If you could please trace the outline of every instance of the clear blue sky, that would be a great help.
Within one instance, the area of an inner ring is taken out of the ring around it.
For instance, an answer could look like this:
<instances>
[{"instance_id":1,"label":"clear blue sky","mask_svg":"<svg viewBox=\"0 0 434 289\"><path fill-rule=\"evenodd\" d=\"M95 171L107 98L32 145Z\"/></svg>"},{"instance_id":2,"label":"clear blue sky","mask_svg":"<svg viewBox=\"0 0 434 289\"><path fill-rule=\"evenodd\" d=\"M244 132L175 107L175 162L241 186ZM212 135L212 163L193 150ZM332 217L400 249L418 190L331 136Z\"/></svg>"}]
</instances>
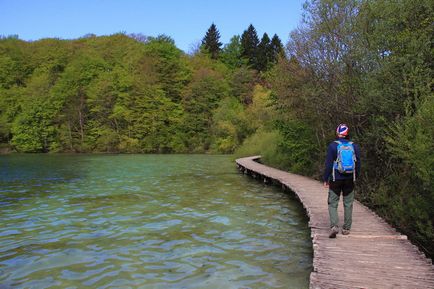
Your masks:
<instances>
[{"instance_id":1,"label":"clear blue sky","mask_svg":"<svg viewBox=\"0 0 434 289\"><path fill-rule=\"evenodd\" d=\"M0 35L6 36L16 34L23 40L36 40L49 37L56 37L66 39L77 38L89 33L100 35L108 35L119 32L134 33L141 33L148 36L156 36L161 33L172 37L175 41L177 46L187 52L198 42L202 39L212 22L216 24L221 36L221 42L228 43L232 35L241 34L247 28L250 23L254 25L260 38L265 31L270 37L276 33L285 44L290 32L297 27L301 18L303 0L222 0L218 1L200 0L33 0L0 0Z\"/></svg>"}]
</instances>

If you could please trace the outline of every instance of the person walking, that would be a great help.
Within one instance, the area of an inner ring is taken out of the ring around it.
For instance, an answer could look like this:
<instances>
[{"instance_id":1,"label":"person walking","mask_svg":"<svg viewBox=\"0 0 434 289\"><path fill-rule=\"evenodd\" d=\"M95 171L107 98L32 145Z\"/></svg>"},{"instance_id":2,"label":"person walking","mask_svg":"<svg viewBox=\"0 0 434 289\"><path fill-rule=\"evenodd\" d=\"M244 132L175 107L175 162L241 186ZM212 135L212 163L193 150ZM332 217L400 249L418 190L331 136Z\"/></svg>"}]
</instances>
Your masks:
<instances>
[{"instance_id":1,"label":"person walking","mask_svg":"<svg viewBox=\"0 0 434 289\"><path fill-rule=\"evenodd\" d=\"M360 146L349 140L349 127L345 124L340 124L336 130L337 137L335 141L331 142L328 146L323 179L324 183L324 187L329 188L328 197L328 206L330 221L330 238L335 238L339 232L338 205L341 193L343 194L344 217L344 223L342 229L342 234L347 236L350 232L352 224L352 213L354 197L354 187L356 178L360 175L361 166L360 157Z\"/></svg>"}]
</instances>

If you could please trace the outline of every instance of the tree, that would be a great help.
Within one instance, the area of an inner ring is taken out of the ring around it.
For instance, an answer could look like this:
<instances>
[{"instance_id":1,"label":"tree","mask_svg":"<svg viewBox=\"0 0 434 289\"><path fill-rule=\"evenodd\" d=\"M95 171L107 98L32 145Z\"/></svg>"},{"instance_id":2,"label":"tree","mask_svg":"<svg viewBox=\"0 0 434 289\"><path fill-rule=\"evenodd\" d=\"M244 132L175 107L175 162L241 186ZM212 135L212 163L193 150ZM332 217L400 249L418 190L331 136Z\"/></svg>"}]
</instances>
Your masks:
<instances>
[{"instance_id":1,"label":"tree","mask_svg":"<svg viewBox=\"0 0 434 289\"><path fill-rule=\"evenodd\" d=\"M270 39L267 33L264 33L262 38L258 46L257 52L257 56L256 60L255 67L258 71L264 71L268 69L271 57L272 57L272 53Z\"/></svg>"},{"instance_id":2,"label":"tree","mask_svg":"<svg viewBox=\"0 0 434 289\"><path fill-rule=\"evenodd\" d=\"M218 59L219 54L221 50L222 43L219 42L220 36L220 34L216 27L216 26L213 22L212 24L206 33L206 34L202 41L202 44L205 50L209 53L210 53L212 59Z\"/></svg>"},{"instance_id":3,"label":"tree","mask_svg":"<svg viewBox=\"0 0 434 289\"><path fill-rule=\"evenodd\" d=\"M247 30L244 31L241 37L242 57L244 57L248 60L248 64L252 67L255 67L257 55L257 51L259 42L259 39L256 30L252 24L250 24Z\"/></svg>"},{"instance_id":4,"label":"tree","mask_svg":"<svg viewBox=\"0 0 434 289\"><path fill-rule=\"evenodd\" d=\"M355 20L360 7L357 0L333 1L311 1L305 2L306 13L302 25L296 30L291 33L291 39L288 45L290 54L295 58L299 66L309 74L301 85L303 86L303 93L300 98L308 99L305 103L313 113L305 114L304 120L315 126L319 147L325 146L327 141L324 137L330 132L334 130L337 124L344 122L357 129L357 121L362 116L350 109L341 109L352 107L361 97L360 90L356 88L360 83L357 73L357 69L354 65L358 60L355 35L357 35L359 28Z\"/></svg>"},{"instance_id":5,"label":"tree","mask_svg":"<svg viewBox=\"0 0 434 289\"><path fill-rule=\"evenodd\" d=\"M218 108L215 111L213 115L213 123L211 128L212 134L212 143L211 150L221 153L233 153L234 149L239 146L242 141L249 132L249 124L246 119L243 106L239 101L239 100L233 97L226 97L220 101Z\"/></svg>"},{"instance_id":6,"label":"tree","mask_svg":"<svg viewBox=\"0 0 434 289\"><path fill-rule=\"evenodd\" d=\"M122 136L127 134L127 126L126 122L127 116L119 119L119 114L115 114L115 107L124 101L129 101L134 83L134 75L128 74L126 70L119 66L115 66L112 70L101 73L88 87L88 96L87 101L89 108L89 113L92 116L90 121L88 137L91 141L91 146L93 151L108 152L118 152L122 141Z\"/></svg>"},{"instance_id":7,"label":"tree","mask_svg":"<svg viewBox=\"0 0 434 289\"><path fill-rule=\"evenodd\" d=\"M0 47L0 87L9 88L15 85L20 86L24 86L25 82L30 75L32 70L30 58L31 53L28 53L28 48L25 42L14 37L8 37L1 40Z\"/></svg>"},{"instance_id":8,"label":"tree","mask_svg":"<svg viewBox=\"0 0 434 289\"><path fill-rule=\"evenodd\" d=\"M282 43L279 37L275 34L274 35L271 40L270 47L271 52L269 56L269 61L274 64L277 63L279 56L284 57L285 57L284 52L284 48Z\"/></svg>"},{"instance_id":9,"label":"tree","mask_svg":"<svg viewBox=\"0 0 434 289\"><path fill-rule=\"evenodd\" d=\"M257 81L257 71L250 69L246 66L243 66L237 69L232 72L231 85L231 91L232 95L238 98L244 105L248 105L252 103L253 91L255 84Z\"/></svg>"},{"instance_id":10,"label":"tree","mask_svg":"<svg viewBox=\"0 0 434 289\"><path fill-rule=\"evenodd\" d=\"M221 61L231 68L238 68L242 66L243 65L247 64L247 61L243 58L242 57L242 49L239 35L234 35L230 40L229 44L225 45L220 56Z\"/></svg>"},{"instance_id":11,"label":"tree","mask_svg":"<svg viewBox=\"0 0 434 289\"><path fill-rule=\"evenodd\" d=\"M198 152L203 152L209 149L211 142L211 134L210 130L212 126L212 118L214 111L218 106L219 101L229 95L229 86L227 81L224 77L225 74L219 71L214 65L215 61L210 61L209 58L205 58L204 61L200 61L191 81L184 91L182 104L185 112L182 127L184 134L185 145L189 151Z\"/></svg>"},{"instance_id":12,"label":"tree","mask_svg":"<svg viewBox=\"0 0 434 289\"><path fill-rule=\"evenodd\" d=\"M64 148L73 151L81 152L90 150L87 140L88 135L87 132L89 128L88 123L91 117L89 113L88 98L88 88L92 82L98 79L99 75L109 68L107 64L99 55L94 55L91 53L82 53L69 63L61 77L51 91L52 96L52 100L60 108L61 112L58 117L57 121L65 126L64 131L67 131L63 140Z\"/></svg>"},{"instance_id":13,"label":"tree","mask_svg":"<svg viewBox=\"0 0 434 289\"><path fill-rule=\"evenodd\" d=\"M165 95L173 101L178 102L181 98L181 92L184 86L188 83L190 76L190 71L186 59L181 50L176 47L174 41L168 36L161 35L156 38L150 38L149 42L144 46L145 54L152 58L158 75L158 81L165 93Z\"/></svg>"},{"instance_id":14,"label":"tree","mask_svg":"<svg viewBox=\"0 0 434 289\"><path fill-rule=\"evenodd\" d=\"M22 111L14 120L12 124L12 138L11 142L15 149L20 152L48 152L53 146L57 147L55 138L56 134L55 122L54 121L55 117L59 112L58 108L49 95L49 91L51 87L49 80L49 74L44 71L37 71L32 76L25 89L21 90L22 95L20 101Z\"/></svg>"}]
</instances>

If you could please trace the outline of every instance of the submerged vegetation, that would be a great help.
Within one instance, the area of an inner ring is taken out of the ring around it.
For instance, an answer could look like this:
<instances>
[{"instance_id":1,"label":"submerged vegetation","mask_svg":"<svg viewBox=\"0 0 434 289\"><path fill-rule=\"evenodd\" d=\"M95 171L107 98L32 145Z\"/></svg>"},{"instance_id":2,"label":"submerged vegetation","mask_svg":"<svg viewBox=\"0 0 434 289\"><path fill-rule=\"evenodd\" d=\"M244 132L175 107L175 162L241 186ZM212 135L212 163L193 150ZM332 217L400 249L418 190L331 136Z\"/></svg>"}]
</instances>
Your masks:
<instances>
[{"instance_id":1,"label":"submerged vegetation","mask_svg":"<svg viewBox=\"0 0 434 289\"><path fill-rule=\"evenodd\" d=\"M411 237L430 256L434 256L434 125L433 62L434 9L430 0L402 1L312 0L305 3L303 22L291 35L285 51L277 35L271 38L265 33L260 40L252 24L223 47L216 24L212 24L204 37L200 48L191 54L186 54L177 48L173 40L165 36L153 37L119 34L101 37L89 36L74 40L45 39L28 43L15 37L0 39L0 147L22 152L110 152L143 153L200 152L234 153L241 155L262 154L265 163L316 178L321 176L326 146L333 138L336 125L343 122L350 126L352 138L361 144L363 165L358 194L358 198Z\"/></svg>"}]
</instances>

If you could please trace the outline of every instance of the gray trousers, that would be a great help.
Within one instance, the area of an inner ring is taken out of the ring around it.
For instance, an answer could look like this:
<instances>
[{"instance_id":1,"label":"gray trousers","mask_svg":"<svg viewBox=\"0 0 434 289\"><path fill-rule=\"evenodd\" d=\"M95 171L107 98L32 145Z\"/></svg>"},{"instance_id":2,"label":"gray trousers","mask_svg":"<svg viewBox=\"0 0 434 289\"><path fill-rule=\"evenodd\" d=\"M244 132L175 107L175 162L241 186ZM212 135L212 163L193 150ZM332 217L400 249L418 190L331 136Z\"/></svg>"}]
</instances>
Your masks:
<instances>
[{"instance_id":1,"label":"gray trousers","mask_svg":"<svg viewBox=\"0 0 434 289\"><path fill-rule=\"evenodd\" d=\"M354 189L354 183L352 179L341 180L331 181L329 184L328 207L330 220L330 227L339 226L339 220L338 213L337 209L340 198L341 192L343 196L344 216L344 222L343 229L350 230L352 225L352 218L353 204L355 196Z\"/></svg>"}]
</instances>

